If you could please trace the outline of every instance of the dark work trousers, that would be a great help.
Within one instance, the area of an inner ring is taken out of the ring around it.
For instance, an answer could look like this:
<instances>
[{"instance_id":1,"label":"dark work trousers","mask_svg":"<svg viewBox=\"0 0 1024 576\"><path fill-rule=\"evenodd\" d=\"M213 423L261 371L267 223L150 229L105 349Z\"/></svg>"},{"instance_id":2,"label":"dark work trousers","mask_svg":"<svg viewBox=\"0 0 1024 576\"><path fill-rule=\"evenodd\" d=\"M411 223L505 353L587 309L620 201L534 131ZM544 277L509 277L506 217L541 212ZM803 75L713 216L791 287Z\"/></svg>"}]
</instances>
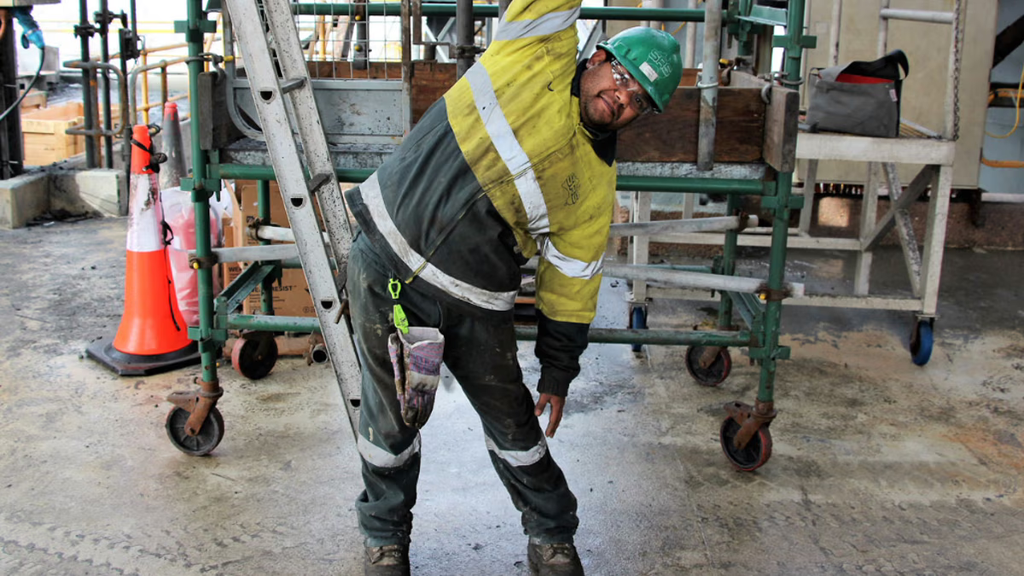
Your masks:
<instances>
[{"instance_id":1,"label":"dark work trousers","mask_svg":"<svg viewBox=\"0 0 1024 576\"><path fill-rule=\"evenodd\" d=\"M545 438L534 412L534 401L522 378L511 312L500 317L468 315L416 289L419 280L402 286L399 300L412 326L438 327L445 337L444 362L481 418L486 443L493 466L521 514L525 533L544 543L571 542L578 524L576 499L569 489L563 474L548 452ZM365 489L355 501L359 522L367 547L409 542L420 466L420 432L405 425L400 414L393 372L387 349L387 337L394 329L390 318L394 303L387 289L388 281L394 276L362 233L354 241L350 256L347 288L357 348L362 366L362 399L357 446L361 456ZM458 490L459 478L451 478L452 490Z\"/></svg>"}]
</instances>

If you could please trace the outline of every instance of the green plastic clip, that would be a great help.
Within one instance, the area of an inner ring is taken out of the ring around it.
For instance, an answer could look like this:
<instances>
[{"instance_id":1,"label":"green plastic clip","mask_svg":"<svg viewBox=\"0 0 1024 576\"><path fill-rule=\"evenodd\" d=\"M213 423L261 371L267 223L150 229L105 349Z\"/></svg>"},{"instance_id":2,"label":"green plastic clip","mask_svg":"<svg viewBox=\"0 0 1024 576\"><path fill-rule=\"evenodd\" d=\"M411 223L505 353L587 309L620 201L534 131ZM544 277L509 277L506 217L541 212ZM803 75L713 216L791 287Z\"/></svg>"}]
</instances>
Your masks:
<instances>
[{"instance_id":1,"label":"green plastic clip","mask_svg":"<svg viewBox=\"0 0 1024 576\"><path fill-rule=\"evenodd\" d=\"M405 313L401 305L396 302L393 306L393 318L396 328L407 334L409 330L409 323ZM393 300L398 301L401 289L401 283L397 279L391 278L388 284L388 290Z\"/></svg>"}]
</instances>

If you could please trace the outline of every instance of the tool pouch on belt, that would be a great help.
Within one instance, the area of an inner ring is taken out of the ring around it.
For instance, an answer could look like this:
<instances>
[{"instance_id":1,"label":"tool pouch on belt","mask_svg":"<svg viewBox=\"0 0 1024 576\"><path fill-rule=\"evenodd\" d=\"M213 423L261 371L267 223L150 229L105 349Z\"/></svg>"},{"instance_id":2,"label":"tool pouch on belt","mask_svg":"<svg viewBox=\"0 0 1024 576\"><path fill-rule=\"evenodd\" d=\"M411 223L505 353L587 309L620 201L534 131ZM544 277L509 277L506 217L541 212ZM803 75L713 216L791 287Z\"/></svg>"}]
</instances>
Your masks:
<instances>
[{"instance_id":1,"label":"tool pouch on belt","mask_svg":"<svg viewBox=\"0 0 1024 576\"><path fill-rule=\"evenodd\" d=\"M444 337L438 329L426 327L408 327L408 334L399 330L389 336L388 349L394 371L397 395L403 420L409 427L422 428L430 416L440 378L440 369L443 357Z\"/></svg>"},{"instance_id":2,"label":"tool pouch on belt","mask_svg":"<svg viewBox=\"0 0 1024 576\"><path fill-rule=\"evenodd\" d=\"M878 60L867 62L854 62L829 68L813 70L810 79L811 92L806 121L808 129L812 132L827 131L877 137L895 137L899 136L901 86L909 71L907 56L900 50L895 50Z\"/></svg>"}]
</instances>

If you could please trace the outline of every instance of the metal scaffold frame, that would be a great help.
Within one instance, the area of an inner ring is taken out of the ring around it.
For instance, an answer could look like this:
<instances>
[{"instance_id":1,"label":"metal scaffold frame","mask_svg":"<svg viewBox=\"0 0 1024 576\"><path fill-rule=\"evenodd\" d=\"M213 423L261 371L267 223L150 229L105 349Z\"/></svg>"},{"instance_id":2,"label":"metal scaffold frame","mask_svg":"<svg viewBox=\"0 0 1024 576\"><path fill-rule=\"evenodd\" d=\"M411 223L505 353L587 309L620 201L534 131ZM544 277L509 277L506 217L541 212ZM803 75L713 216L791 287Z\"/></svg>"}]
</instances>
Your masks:
<instances>
[{"instance_id":1,"label":"metal scaffold frame","mask_svg":"<svg viewBox=\"0 0 1024 576\"><path fill-rule=\"evenodd\" d=\"M776 45L786 49L785 69L777 78L799 79L803 49L813 45L813 38L803 35L804 2L793 0L788 10L763 7L750 0L739 0L736 10L724 15L718 2L707 3L704 10L583 8L581 17L623 20L705 22L705 70L696 89L700 91L699 139L696 164L648 164L633 162L621 164L617 188L632 191L711 192L729 195L729 214L722 218L613 224L612 236L629 236L637 242L665 233L683 235L711 231L724 232L725 252L712 266L663 268L636 264L606 266L604 275L632 280L637 287L652 280L686 288L717 291L721 296L717 330L684 332L646 329L646 305L631 308L631 329L592 329L591 342L687 345L687 369L701 384L716 385L727 376L731 365L727 347L748 347L750 357L760 365L760 380L755 405L729 401L720 434L723 449L733 466L745 471L762 466L772 454L769 426L773 418L776 363L789 357L790 350L778 344L782 300L803 295L803 285L784 280L790 211L801 207L801 198L792 194L797 118L798 94L777 82L762 82L757 86L766 104L764 163L744 165L714 164L718 85L718 50L726 28L738 38L741 55L750 57L776 24L786 24L786 35L775 37ZM301 145L283 154L280 141L267 141L274 166L221 163L221 151L204 149L200 123L192 122L193 176L182 180L182 189L192 192L196 217L197 247L191 259L199 273L200 326L190 328L189 335L199 342L203 361L199 391L173 394L170 401L191 412L188 429L197 431L221 394L215 360L231 329L272 336L248 336L253 353L272 353L273 332L323 332L333 362L346 364L335 369L354 430L358 416L358 388L348 347L338 344L338 327L347 306L334 307L320 253L329 246L336 270L344 270L348 244L337 242L340 231L323 216L328 229L323 240L316 224L294 222L290 233L269 225L270 180L287 167L290 181L280 183L289 216L304 215L314 197L325 211L331 181L361 182L373 172L365 168L335 168L329 179L318 167L323 130L302 117L301 107L313 108L310 77L296 68L286 28L280 21L282 10L305 15L349 5L305 4L271 5L277 0L264 0L268 35L278 47L249 39L242 57L254 67L250 84L265 129L279 136L297 131ZM259 219L252 231L263 246L244 249L214 249L209 242L209 199L220 190L220 180L230 178L259 180ZM741 230L757 223L738 210L743 195L758 195L774 217L767 279L736 277L736 249ZM296 267L301 260L318 312L318 318L276 317L268 289L282 267ZM206 19L199 0L188 0L189 18L183 26L189 46L190 97L193 118L200 118L196 86L200 85L202 36L214 23ZM413 5L408 1L398 4L361 4L366 14L402 14L403 46L410 46L409 14L429 12L496 17L498 6ZM221 294L212 294L212 265L228 261L253 261ZM234 313L244 297L258 286L262 286L261 316ZM264 51L276 51L279 65L258 65ZM525 326L516 329L519 339L536 339L536 328ZM271 240L287 239L291 234L297 240L294 245L268 246ZM230 0L228 6L246 7L255 0ZM292 103L285 107L276 101L278 93ZM312 254L319 263L312 270L307 262ZM301 165L287 159L295 153L303 160ZM276 88L267 83L277 68ZM305 186L294 176L307 172ZM329 209L345 211L331 199ZM737 315L746 328L733 325ZM403 57L403 74L409 70Z\"/></svg>"},{"instance_id":2,"label":"metal scaffold frame","mask_svg":"<svg viewBox=\"0 0 1024 576\"><path fill-rule=\"evenodd\" d=\"M862 204L858 238L847 241L809 238L813 202L800 215L799 232L812 248L849 250L857 253L852 297L810 297L806 304L913 311L916 318L910 337L911 359L918 365L927 364L931 354L949 206L953 183L953 167L959 130L959 95L967 0L955 0L953 12L890 9L890 0L881 0L877 55L882 57L889 49L888 26L891 19L950 26L951 37L946 80L944 124L941 134L905 121L899 138L887 139L829 134L802 133L798 141L797 157L809 160L803 193L811 198L816 186L818 162L822 160L838 160L867 163L867 177ZM913 296L909 298L870 296L870 276L873 252L887 233L894 228L897 232ZM930 187L924 242L920 247L912 227L908 210ZM839 34L843 0L834 0L830 62L838 63ZM924 165L905 189L897 171L897 164L920 164ZM875 217L881 188L887 188L890 202L889 210L880 218Z\"/></svg>"},{"instance_id":3,"label":"metal scaffold frame","mask_svg":"<svg viewBox=\"0 0 1024 576\"><path fill-rule=\"evenodd\" d=\"M879 58L889 51L888 22L898 20L950 26L951 39L944 96L945 108L943 131L939 134L905 120L899 138L877 138L829 133L800 132L796 150L797 159L807 160L806 178L797 191L804 201L797 227L789 230L791 248L846 251L856 253L852 295L808 293L806 297L791 302L796 305L906 311L916 315L910 338L911 360L920 365L927 363L931 354L948 214L953 182L953 167L959 130L959 89L967 0L955 0L953 12L896 9L890 7L890 0L882 0L878 16L879 28L877 52ZM836 160L866 164L867 174L856 238L834 238L814 237L810 234L819 161ZM878 295L870 292L870 277L873 252L893 228L897 234L907 271L912 296ZM731 241L723 234L692 233L651 238L656 241L692 244L726 245ZM919 244L911 224L908 208L930 190L924 240ZM833 0L829 53L831 66L839 63L839 33L844 0ZM649 298L695 297L691 292L640 285L633 296L638 304ZM764 230L746 230L738 239L739 246L766 247L774 245L775 239L766 235ZM650 218L650 198L638 194L633 200L634 218L640 222ZM897 164L924 165L908 185L903 184L897 171ZM634 263L646 263L648 256L647 241L638 241L631 257ZM876 217L880 195L885 189L890 202L888 211L880 217ZM683 217L692 217L694 210L693 194L688 196L683 207Z\"/></svg>"}]
</instances>

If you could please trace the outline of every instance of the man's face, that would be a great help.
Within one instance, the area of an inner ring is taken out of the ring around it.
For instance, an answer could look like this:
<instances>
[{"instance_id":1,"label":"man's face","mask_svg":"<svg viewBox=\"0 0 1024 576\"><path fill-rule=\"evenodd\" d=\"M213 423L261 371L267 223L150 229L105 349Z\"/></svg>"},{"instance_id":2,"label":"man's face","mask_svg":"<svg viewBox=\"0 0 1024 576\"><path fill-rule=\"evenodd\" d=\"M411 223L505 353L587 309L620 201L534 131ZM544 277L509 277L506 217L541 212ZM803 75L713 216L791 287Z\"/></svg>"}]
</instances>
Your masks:
<instances>
[{"instance_id":1,"label":"man's face","mask_svg":"<svg viewBox=\"0 0 1024 576\"><path fill-rule=\"evenodd\" d=\"M619 75L619 82L616 81L609 53L599 49L588 61L580 82L581 117L585 125L593 129L602 130L620 130L641 115L640 110L645 106L638 106L636 100L644 101L649 106L650 100L646 93L628 75L621 67L616 71ZM627 74L624 82L622 74Z\"/></svg>"}]
</instances>

